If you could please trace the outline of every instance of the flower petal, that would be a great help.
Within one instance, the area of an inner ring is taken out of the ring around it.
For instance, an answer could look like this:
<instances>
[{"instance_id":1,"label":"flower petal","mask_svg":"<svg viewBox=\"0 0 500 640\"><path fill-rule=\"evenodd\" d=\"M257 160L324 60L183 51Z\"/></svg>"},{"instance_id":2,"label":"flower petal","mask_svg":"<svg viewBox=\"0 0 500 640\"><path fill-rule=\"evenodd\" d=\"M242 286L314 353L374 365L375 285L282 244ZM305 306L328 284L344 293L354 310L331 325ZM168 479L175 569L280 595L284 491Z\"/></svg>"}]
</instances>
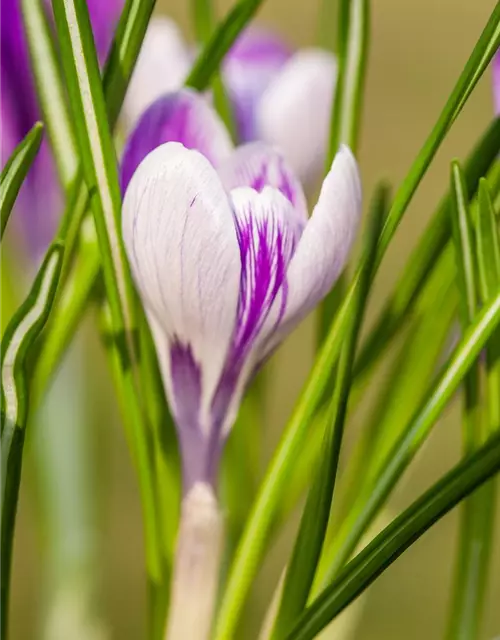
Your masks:
<instances>
[{"instance_id":1,"label":"flower petal","mask_svg":"<svg viewBox=\"0 0 500 640\"><path fill-rule=\"evenodd\" d=\"M241 281L236 330L230 359L239 362L253 350L264 334L276 326L284 313L287 294L286 274L288 266L296 246L298 238L293 227L289 223L292 213L291 203L276 189L265 187L260 194L252 189L243 187L233 190L230 194L235 216L237 233L241 256ZM277 310L275 315L270 316L270 312L273 307Z\"/></svg>"},{"instance_id":2,"label":"flower petal","mask_svg":"<svg viewBox=\"0 0 500 640\"><path fill-rule=\"evenodd\" d=\"M181 88L188 73L192 60L192 55L185 42L177 25L169 18L163 16L153 18L149 25L126 96L122 112L129 126L134 125L146 109L156 100L167 93L175 91Z\"/></svg>"},{"instance_id":3,"label":"flower petal","mask_svg":"<svg viewBox=\"0 0 500 640\"><path fill-rule=\"evenodd\" d=\"M146 155L161 144L168 142L181 142L186 148L200 151L215 166L232 152L232 145L229 135L223 123L215 112L199 94L186 88L177 92L166 95L155 102L146 110L128 139L123 154L120 174L122 193L124 193L133 174Z\"/></svg>"},{"instance_id":4,"label":"flower petal","mask_svg":"<svg viewBox=\"0 0 500 640\"><path fill-rule=\"evenodd\" d=\"M95 44L100 63L104 64L111 45L121 12L125 3L124 0L87 0L87 4L93 32Z\"/></svg>"},{"instance_id":5,"label":"flower petal","mask_svg":"<svg viewBox=\"0 0 500 640\"><path fill-rule=\"evenodd\" d=\"M494 98L495 112L500 115L500 50L499 50L493 60L492 66L493 82L493 92Z\"/></svg>"},{"instance_id":6,"label":"flower petal","mask_svg":"<svg viewBox=\"0 0 500 640\"><path fill-rule=\"evenodd\" d=\"M342 145L334 160L330 171L324 180L319 198L289 266L287 273L288 289L288 296L285 314L277 332L266 347L266 353L276 346L295 325L309 313L330 290L343 269L354 241L361 215L361 185L356 161L348 146Z\"/></svg>"},{"instance_id":7,"label":"flower petal","mask_svg":"<svg viewBox=\"0 0 500 640\"><path fill-rule=\"evenodd\" d=\"M167 391L175 417L180 419L185 408L184 399L175 393L176 386L172 381L172 359L181 352L201 371L200 430L207 432L210 428L210 405L224 365L235 325L240 281L240 255L231 206L217 174L206 158L196 151L189 151L179 143L168 143L157 148L142 162L131 181L126 193L123 206L123 230L125 245L137 286L149 317L154 317L152 327ZM191 390L196 387L195 376L191 375ZM167 353L162 333L166 337L169 348Z\"/></svg>"},{"instance_id":8,"label":"flower petal","mask_svg":"<svg viewBox=\"0 0 500 640\"><path fill-rule=\"evenodd\" d=\"M254 28L247 28L237 40L226 57L223 67L223 77L229 94L234 104L240 140L244 142L255 139L255 108L261 96L269 84L291 55L291 50L280 37L266 30Z\"/></svg>"},{"instance_id":9,"label":"flower petal","mask_svg":"<svg viewBox=\"0 0 500 640\"><path fill-rule=\"evenodd\" d=\"M331 53L318 49L307 49L296 53L286 64L265 91L257 107L256 117L257 137L279 148L303 183L309 183L319 176L324 166L337 71L336 59Z\"/></svg>"},{"instance_id":10,"label":"flower petal","mask_svg":"<svg viewBox=\"0 0 500 640\"><path fill-rule=\"evenodd\" d=\"M218 168L218 172L224 185L228 191L238 187L248 186L260 193L266 185L279 190L293 205L295 214L294 218L301 233L308 219L307 204L301 184L282 155L274 149L261 142L252 142L237 148Z\"/></svg>"}]
</instances>

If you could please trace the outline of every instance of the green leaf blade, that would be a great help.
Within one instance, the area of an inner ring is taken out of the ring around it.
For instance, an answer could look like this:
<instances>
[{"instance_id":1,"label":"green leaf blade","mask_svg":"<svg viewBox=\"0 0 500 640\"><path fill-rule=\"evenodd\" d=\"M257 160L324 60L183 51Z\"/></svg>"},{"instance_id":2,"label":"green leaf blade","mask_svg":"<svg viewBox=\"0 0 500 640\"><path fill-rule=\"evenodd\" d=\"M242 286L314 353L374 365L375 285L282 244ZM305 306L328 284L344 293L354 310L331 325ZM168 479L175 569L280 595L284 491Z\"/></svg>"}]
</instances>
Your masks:
<instances>
[{"instance_id":1,"label":"green leaf blade","mask_svg":"<svg viewBox=\"0 0 500 640\"><path fill-rule=\"evenodd\" d=\"M415 541L460 501L500 470L500 437L496 436L490 439L483 447L470 457L461 462L418 499L386 528L346 566L338 577L333 580L297 621L287 636L287 640L311 640L323 629L362 592Z\"/></svg>"},{"instance_id":2,"label":"green leaf blade","mask_svg":"<svg viewBox=\"0 0 500 640\"><path fill-rule=\"evenodd\" d=\"M61 271L63 256L63 246L56 243L48 251L28 296L9 323L2 340L1 349L1 395L2 405L1 458L1 548L2 582L1 594L2 614L2 637L5 637L7 627L9 586L12 548L22 463L24 436L28 412L29 379L25 369L27 358L50 313Z\"/></svg>"},{"instance_id":3,"label":"green leaf blade","mask_svg":"<svg viewBox=\"0 0 500 640\"><path fill-rule=\"evenodd\" d=\"M16 199L24 181L41 145L43 134L43 126L41 122L37 122L32 128L21 142L15 149L6 164L0 176L0 204L1 236L2 238Z\"/></svg>"},{"instance_id":4,"label":"green leaf blade","mask_svg":"<svg viewBox=\"0 0 500 640\"><path fill-rule=\"evenodd\" d=\"M312 483L304 510L294 548L285 578L281 602L276 621L274 638L283 637L284 632L294 618L306 605L325 538L334 491L351 382L351 373L357 340L365 310L374 268L378 238L388 201L388 188L383 185L377 189L373 202L370 227L363 255L358 287L353 305L353 311L341 355L337 374L335 392L327 414L327 424L323 445L323 453L320 457L318 470Z\"/></svg>"}]
</instances>

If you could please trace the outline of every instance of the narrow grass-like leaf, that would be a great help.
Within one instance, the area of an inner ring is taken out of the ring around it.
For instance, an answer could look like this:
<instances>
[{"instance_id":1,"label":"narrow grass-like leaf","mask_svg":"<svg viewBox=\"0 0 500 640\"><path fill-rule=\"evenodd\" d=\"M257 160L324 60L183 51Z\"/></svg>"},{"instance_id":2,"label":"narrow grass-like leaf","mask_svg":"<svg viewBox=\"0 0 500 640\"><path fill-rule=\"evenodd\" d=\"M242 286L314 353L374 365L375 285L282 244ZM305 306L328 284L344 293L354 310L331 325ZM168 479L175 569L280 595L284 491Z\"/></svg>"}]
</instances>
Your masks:
<instances>
[{"instance_id":1,"label":"narrow grass-like leaf","mask_svg":"<svg viewBox=\"0 0 500 640\"><path fill-rule=\"evenodd\" d=\"M338 73L331 115L330 139L326 161L326 171L330 168L334 157L341 143L347 144L356 156L357 152L360 125L361 111L369 42L369 0L340 0L338 10ZM333 289L321 304L318 316L319 323L318 330L319 345L322 343L327 333L345 287L345 274L343 274Z\"/></svg>"},{"instance_id":2,"label":"narrow grass-like leaf","mask_svg":"<svg viewBox=\"0 0 500 640\"><path fill-rule=\"evenodd\" d=\"M231 47L241 32L249 22L260 7L262 0L239 0L230 11L227 16L218 26L212 34L207 44L200 53L186 81L187 85L199 91L204 90L210 82L213 76L217 71L224 56Z\"/></svg>"},{"instance_id":3,"label":"narrow grass-like leaf","mask_svg":"<svg viewBox=\"0 0 500 640\"><path fill-rule=\"evenodd\" d=\"M62 79L60 66L53 38L53 31L48 21L42 0L22 0L22 10L27 42L29 48L31 65L36 85L38 100L40 105L50 141L59 177L64 190L68 191L76 177L79 163L73 128L66 102L65 90Z\"/></svg>"},{"instance_id":4,"label":"narrow grass-like leaf","mask_svg":"<svg viewBox=\"0 0 500 640\"><path fill-rule=\"evenodd\" d=\"M338 356L353 303L355 288L359 285L356 277L337 313L294 413L286 429L269 466L236 553L222 601L215 629L217 640L232 638L239 614L265 546L265 542L295 457L299 454L309 421L323 395L331 376L331 372ZM385 224L378 251L378 257L380 261L421 180L445 136L495 52L500 42L500 3L497 4L474 50L436 124L413 164L407 176L399 188Z\"/></svg>"},{"instance_id":5,"label":"narrow grass-like leaf","mask_svg":"<svg viewBox=\"0 0 500 640\"><path fill-rule=\"evenodd\" d=\"M427 531L430 527L461 501L500 470L500 436L494 436L474 454L458 464L400 515L357 555L311 604L299 618L287 635L287 640L311 640L357 597L410 546Z\"/></svg>"},{"instance_id":6,"label":"narrow grass-like leaf","mask_svg":"<svg viewBox=\"0 0 500 640\"><path fill-rule=\"evenodd\" d=\"M444 138L461 111L465 103L496 52L500 45L500 2L497 2L486 25L449 98L440 116L412 165L409 172L395 196L394 202L388 215L379 247L380 258L382 257L417 188L426 172Z\"/></svg>"},{"instance_id":7,"label":"narrow grass-like leaf","mask_svg":"<svg viewBox=\"0 0 500 640\"><path fill-rule=\"evenodd\" d=\"M462 638L475 638L479 636L489 571L491 546L494 523L495 501L495 485L490 482L466 501L463 506L453 598L451 607L447 637L451 640ZM487 303L500 289L500 254L496 222L486 181L481 179L479 190L479 199L476 240L479 274L477 281L482 302ZM500 390L499 345L500 332L495 333L486 347L487 377L487 401L476 407L474 423L470 424L465 435L465 452L467 453L482 445L485 439L500 427L500 415L499 398ZM466 386L466 402L470 394Z\"/></svg>"},{"instance_id":8,"label":"narrow grass-like leaf","mask_svg":"<svg viewBox=\"0 0 500 640\"><path fill-rule=\"evenodd\" d=\"M198 43L204 46L208 43L216 25L216 18L212 0L191 0L195 33ZM236 140L236 130L231 103L229 99L219 71L215 71L211 83L213 91L213 99L215 108L221 117L231 135L233 140Z\"/></svg>"},{"instance_id":9,"label":"narrow grass-like leaf","mask_svg":"<svg viewBox=\"0 0 500 640\"><path fill-rule=\"evenodd\" d=\"M278 612L273 637L278 638L283 637L285 631L306 605L326 533L334 491L351 383L351 371L358 337L364 315L373 272L377 243L386 207L388 191L384 185L377 189L374 197L370 222L370 228L363 254L359 285L353 305L353 312L340 357L336 379L335 391L327 413L325 435L317 472L314 476L303 513L298 533L286 573L280 606Z\"/></svg>"},{"instance_id":10,"label":"narrow grass-like leaf","mask_svg":"<svg viewBox=\"0 0 500 640\"><path fill-rule=\"evenodd\" d=\"M393 365L384 380L375 406L361 432L347 463L347 467L342 477L342 503L339 514L346 514L363 484L377 477L401 431L422 401L435 372L453 320L456 316L457 302L456 289L451 283L455 274L452 268L443 283L433 275L429 283L432 296L426 295L428 302L423 308L417 312ZM435 275L441 277L441 272L437 270ZM439 308L439 314L435 313L435 308ZM333 526L337 525L336 519Z\"/></svg>"},{"instance_id":11,"label":"narrow grass-like leaf","mask_svg":"<svg viewBox=\"0 0 500 640\"><path fill-rule=\"evenodd\" d=\"M24 438L29 404L29 380L25 367L27 358L34 343L49 315L57 286L62 264L63 250L62 245L54 244L48 252L27 298L16 313L7 328L1 344L1 528L1 579L2 637L6 638L8 614L8 605L11 557L21 471Z\"/></svg>"},{"instance_id":12,"label":"narrow grass-like leaf","mask_svg":"<svg viewBox=\"0 0 500 640\"><path fill-rule=\"evenodd\" d=\"M364 488L356 500L329 548L320 568L320 584L330 580L350 557L361 537L374 518L407 467L427 437L441 412L473 364L500 322L500 293L477 314L475 320L465 331L462 339L431 386L426 398L402 432L400 437L392 449L377 479Z\"/></svg>"},{"instance_id":13,"label":"narrow grass-like leaf","mask_svg":"<svg viewBox=\"0 0 500 640\"><path fill-rule=\"evenodd\" d=\"M332 113L329 147L326 164L329 169L340 144L344 143L348 145L356 155L360 128L360 121L369 42L369 0L340 0L338 25L339 29L338 44L338 76Z\"/></svg>"},{"instance_id":14,"label":"narrow grass-like leaf","mask_svg":"<svg viewBox=\"0 0 500 640\"><path fill-rule=\"evenodd\" d=\"M453 206L451 207L452 233L455 249L456 279L460 293L460 307L461 322L464 329L473 321L476 312L477 302L476 279L475 269L474 242L469 209L468 196L462 171L458 162L453 162L451 170L451 189Z\"/></svg>"},{"instance_id":15,"label":"narrow grass-like leaf","mask_svg":"<svg viewBox=\"0 0 500 640\"><path fill-rule=\"evenodd\" d=\"M2 239L11 212L18 194L23 182L26 177L40 147L43 135L43 127L42 123L38 122L32 128L22 141L16 148L8 160L0 175L0 205L1 235Z\"/></svg>"},{"instance_id":16,"label":"narrow grass-like leaf","mask_svg":"<svg viewBox=\"0 0 500 640\"><path fill-rule=\"evenodd\" d=\"M87 6L85 0L52 0L64 68L77 135L85 180L91 194L91 204L96 227L106 291L112 320L114 339L114 350L121 363L118 387L126 421L130 419L134 432L133 445L136 449L141 495L145 512L146 542L148 571L153 582L161 584L162 565L151 463L146 443L147 431L144 413L141 408L142 396L138 373L138 346L133 289L120 231L121 196L119 186L115 151L108 124L108 118Z\"/></svg>"},{"instance_id":17,"label":"narrow grass-like leaf","mask_svg":"<svg viewBox=\"0 0 500 640\"><path fill-rule=\"evenodd\" d=\"M77 327L81 321L93 290L100 267L99 251L93 221L90 217L84 224L80 236L79 249L66 282L61 292L58 296L58 303L52 314L44 335L44 339L36 358L36 365L32 385L32 404L36 407L40 401L58 366L65 351L71 340Z\"/></svg>"},{"instance_id":18,"label":"narrow grass-like leaf","mask_svg":"<svg viewBox=\"0 0 500 640\"><path fill-rule=\"evenodd\" d=\"M356 379L366 378L372 366L391 338L397 334L417 299L428 276L449 240L451 231L450 218L451 194L448 193L442 200L422 237L412 253L394 290L380 314L379 319L363 344L355 364ZM479 141L472 150L464 165L464 174L467 191L471 197L476 193L480 178L488 172L496 160L500 146L500 118L496 118L488 127Z\"/></svg>"}]
</instances>

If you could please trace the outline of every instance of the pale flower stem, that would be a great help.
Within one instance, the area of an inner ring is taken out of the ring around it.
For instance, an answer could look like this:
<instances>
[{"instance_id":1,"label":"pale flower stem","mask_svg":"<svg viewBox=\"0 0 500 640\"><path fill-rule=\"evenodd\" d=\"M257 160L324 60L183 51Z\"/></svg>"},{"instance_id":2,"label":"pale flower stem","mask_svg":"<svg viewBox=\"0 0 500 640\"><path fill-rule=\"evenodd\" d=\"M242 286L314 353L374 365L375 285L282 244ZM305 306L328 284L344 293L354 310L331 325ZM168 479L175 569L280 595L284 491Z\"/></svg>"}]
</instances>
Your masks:
<instances>
[{"instance_id":1,"label":"pale flower stem","mask_svg":"<svg viewBox=\"0 0 500 640\"><path fill-rule=\"evenodd\" d=\"M223 521L216 498L211 487L203 483L196 483L183 499L173 574L170 607L165 640L208 640L210 636L214 607L216 600L221 559L223 536Z\"/></svg>"}]
</instances>

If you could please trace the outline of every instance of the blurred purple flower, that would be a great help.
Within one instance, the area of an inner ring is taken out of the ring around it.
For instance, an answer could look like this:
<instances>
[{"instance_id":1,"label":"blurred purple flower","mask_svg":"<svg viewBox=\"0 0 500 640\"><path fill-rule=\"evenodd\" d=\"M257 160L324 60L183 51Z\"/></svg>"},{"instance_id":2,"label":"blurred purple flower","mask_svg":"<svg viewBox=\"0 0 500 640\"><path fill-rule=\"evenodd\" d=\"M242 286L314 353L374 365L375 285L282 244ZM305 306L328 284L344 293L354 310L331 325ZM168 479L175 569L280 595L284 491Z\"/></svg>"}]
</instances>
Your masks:
<instances>
[{"instance_id":1,"label":"blurred purple flower","mask_svg":"<svg viewBox=\"0 0 500 640\"><path fill-rule=\"evenodd\" d=\"M500 48L493 60L492 64L493 84L493 93L495 109L495 112L500 115Z\"/></svg>"},{"instance_id":2,"label":"blurred purple flower","mask_svg":"<svg viewBox=\"0 0 500 640\"><path fill-rule=\"evenodd\" d=\"M337 74L337 64L333 55L323 50L311 48L293 52L278 35L262 29L248 28L239 38L227 55L222 67L222 75L234 108L240 143L259 139L280 149L303 182L310 182L321 175L325 161L331 110ZM152 19L124 106L124 116L134 126L143 111L162 95L180 88L188 73L194 57L192 49L188 47L175 23L167 18Z\"/></svg>"},{"instance_id":3,"label":"blurred purple flower","mask_svg":"<svg viewBox=\"0 0 500 640\"><path fill-rule=\"evenodd\" d=\"M217 114L201 96L187 89L161 98L144 114L126 145L121 168L122 187L125 191L123 210L123 235L132 271L146 311L155 342L166 391L176 421L183 460L184 489L187 493L197 482L214 484L221 450L234 421L244 390L255 371L291 330L324 297L342 271L355 236L361 209L361 191L357 163L347 146L340 149L325 180L310 220L302 186L282 154L260 141L233 149L227 132Z\"/></svg>"},{"instance_id":4,"label":"blurred purple flower","mask_svg":"<svg viewBox=\"0 0 500 640\"><path fill-rule=\"evenodd\" d=\"M0 29L0 76L1 92L0 96L2 137L1 144L1 166L3 167L17 144L21 141L41 115L38 105L22 18L20 0L1 0L0 9L1 14ZM20 192L15 208L19 212L23 238L30 252L35 255L45 248L52 236L60 204L60 192L53 160L48 142L44 140L38 155ZM97 48L100 61L103 62L112 40L113 34L124 0L87 0ZM51 11L51 0L45 0L47 11Z\"/></svg>"}]
</instances>

